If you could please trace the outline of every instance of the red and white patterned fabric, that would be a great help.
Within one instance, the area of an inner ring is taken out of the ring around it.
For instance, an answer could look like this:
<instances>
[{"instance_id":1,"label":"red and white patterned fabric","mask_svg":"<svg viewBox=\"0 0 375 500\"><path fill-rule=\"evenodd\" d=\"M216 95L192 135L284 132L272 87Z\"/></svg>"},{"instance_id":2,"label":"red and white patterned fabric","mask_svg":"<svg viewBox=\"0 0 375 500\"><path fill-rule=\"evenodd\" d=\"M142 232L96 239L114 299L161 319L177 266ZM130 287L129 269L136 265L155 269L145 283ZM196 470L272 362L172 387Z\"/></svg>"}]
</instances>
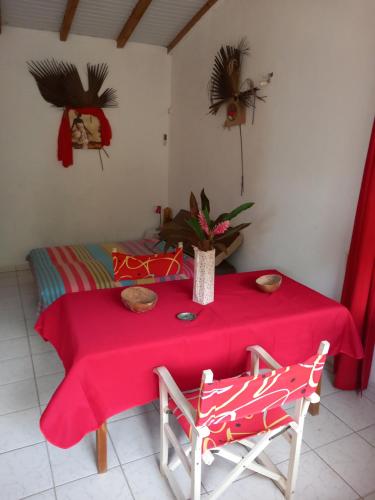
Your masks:
<instances>
[{"instance_id":1,"label":"red and white patterned fabric","mask_svg":"<svg viewBox=\"0 0 375 500\"><path fill-rule=\"evenodd\" d=\"M185 392L184 395L197 411L196 420L196 426L207 426L211 434L203 440L203 450L220 446L227 443L265 432L270 429L286 425L293 420L281 407L285 403L308 396L315 392L321 376L326 357L325 355L315 355L303 363L285 367L255 376L244 376L224 379L202 384L200 389ZM169 407L177 418L185 432L190 437L191 428L189 424L174 402L170 400Z\"/></svg>"},{"instance_id":2,"label":"red and white patterned fabric","mask_svg":"<svg viewBox=\"0 0 375 500\"><path fill-rule=\"evenodd\" d=\"M152 277L160 277L180 274L183 266L183 249L182 247L173 252L149 255L131 255L118 252L112 252L114 276L115 281L120 281L132 279L140 279Z\"/></svg>"}]
</instances>

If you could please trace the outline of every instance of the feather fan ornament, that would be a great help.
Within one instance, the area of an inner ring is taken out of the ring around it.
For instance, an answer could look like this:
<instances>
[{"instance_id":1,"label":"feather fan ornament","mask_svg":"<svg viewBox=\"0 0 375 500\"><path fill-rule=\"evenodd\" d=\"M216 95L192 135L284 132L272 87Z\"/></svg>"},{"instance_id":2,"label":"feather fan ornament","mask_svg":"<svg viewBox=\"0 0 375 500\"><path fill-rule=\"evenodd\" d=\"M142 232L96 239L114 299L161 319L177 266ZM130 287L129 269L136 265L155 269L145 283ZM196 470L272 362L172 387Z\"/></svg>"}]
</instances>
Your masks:
<instances>
[{"instance_id":1,"label":"feather fan ornament","mask_svg":"<svg viewBox=\"0 0 375 500\"><path fill-rule=\"evenodd\" d=\"M99 93L108 74L108 66L104 63L92 65L87 63L88 89L84 89L77 68L74 64L60 61L46 59L39 61L31 61L27 63L30 74L34 77L41 95L49 103L57 107L65 108L60 125L58 140L58 158L66 168L73 164L73 158L72 147L76 149L98 149L100 161L103 170L101 150L108 156L103 146L109 146L112 134L110 125L101 108L110 108L118 106L116 91L112 88L107 88L100 95Z\"/></svg>"},{"instance_id":2,"label":"feather fan ornament","mask_svg":"<svg viewBox=\"0 0 375 500\"><path fill-rule=\"evenodd\" d=\"M241 76L243 60L251 52L247 41L244 37L237 46L226 45L221 47L215 57L212 73L209 83L209 96L210 100L209 113L216 115L222 106L226 104L226 119L223 127L231 127L239 124L240 132L241 158L241 196L244 192L244 180L243 157L242 134L241 125L246 122L246 108L252 108L252 123L254 123L254 119L256 104L256 100L265 101L266 97L258 94L259 91L270 83L273 73L268 73L266 77L257 84L250 78L243 80Z\"/></svg>"},{"instance_id":3,"label":"feather fan ornament","mask_svg":"<svg viewBox=\"0 0 375 500\"><path fill-rule=\"evenodd\" d=\"M228 127L245 123L245 108L251 108L255 109L256 100L265 101L265 96L261 96L257 93L272 80L273 73L269 73L257 86L251 78L242 81L241 76L242 66L244 57L248 56L250 52L249 46L246 39L242 39L236 47L228 45L221 47L215 57L213 69L209 84L209 94L210 100L209 113L216 115L222 105L227 105L227 119L224 126Z\"/></svg>"},{"instance_id":4,"label":"feather fan ornament","mask_svg":"<svg viewBox=\"0 0 375 500\"><path fill-rule=\"evenodd\" d=\"M85 107L105 108L118 106L116 92L113 88L106 89L99 97L99 92L108 74L108 65L104 63L95 65L87 64L88 86L88 91L84 90L77 68L73 63L59 62L54 59L50 60L46 59L41 61L31 61L27 63L29 71L36 81L37 85L42 96L46 101L58 107L70 107L74 108Z\"/></svg>"}]
</instances>

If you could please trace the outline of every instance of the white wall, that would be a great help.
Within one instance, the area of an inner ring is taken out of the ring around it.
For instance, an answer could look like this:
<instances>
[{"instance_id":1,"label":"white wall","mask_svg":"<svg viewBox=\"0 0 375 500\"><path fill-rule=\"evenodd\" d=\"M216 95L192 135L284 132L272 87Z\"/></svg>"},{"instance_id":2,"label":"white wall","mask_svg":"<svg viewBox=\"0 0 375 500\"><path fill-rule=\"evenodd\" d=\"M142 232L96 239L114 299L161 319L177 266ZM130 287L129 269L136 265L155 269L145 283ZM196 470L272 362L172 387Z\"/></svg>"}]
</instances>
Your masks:
<instances>
[{"instance_id":1,"label":"white wall","mask_svg":"<svg viewBox=\"0 0 375 500\"><path fill-rule=\"evenodd\" d=\"M156 226L157 220L151 209L155 204L167 204L168 146L163 145L163 133L167 133L169 123L168 110L170 99L170 59L164 48L130 43L123 49L116 49L114 41L72 35L66 43L59 42L57 33L52 33L3 27L0 44L0 268L23 263L27 252L34 247L49 245L131 238L141 236L144 229ZM27 70L26 61L52 57L72 62L78 66L82 78L86 83L86 63L106 62L109 66L109 76L103 86L117 88L120 105L118 109L104 110L112 126L113 139L108 151L110 159L104 157L104 173L101 169L97 151L74 151L74 166L65 170L56 159L57 137L62 111L46 103L40 95L35 82Z\"/></svg>"},{"instance_id":2,"label":"white wall","mask_svg":"<svg viewBox=\"0 0 375 500\"><path fill-rule=\"evenodd\" d=\"M375 68L373 63L375 50L375 0L220 0L172 53L172 100L169 201L175 209L187 205L190 189L198 193L203 185L217 212L230 209L246 200L255 201L256 205L242 218L253 223L246 231L244 245L233 260L240 271L274 267L333 297L340 295L346 258L375 106ZM222 128L224 114L214 117L208 114L207 85L215 55L221 44L236 44L243 35L247 37L251 47L251 56L246 62L242 76L256 78L273 70L275 74L272 84L266 89L267 103L258 105L254 125L248 124L243 128L245 168L245 196L240 197L240 153L238 128L229 131Z\"/></svg>"}]
</instances>

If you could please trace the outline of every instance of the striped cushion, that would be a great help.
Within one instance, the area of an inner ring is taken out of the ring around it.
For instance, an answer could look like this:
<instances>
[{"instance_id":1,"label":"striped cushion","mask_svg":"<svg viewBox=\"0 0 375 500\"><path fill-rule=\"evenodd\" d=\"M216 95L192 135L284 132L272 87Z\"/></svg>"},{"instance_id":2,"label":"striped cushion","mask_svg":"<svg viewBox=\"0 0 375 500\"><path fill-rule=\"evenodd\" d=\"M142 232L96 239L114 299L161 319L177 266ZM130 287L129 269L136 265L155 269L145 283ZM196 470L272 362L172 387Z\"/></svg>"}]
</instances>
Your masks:
<instances>
[{"instance_id":1,"label":"striped cushion","mask_svg":"<svg viewBox=\"0 0 375 500\"><path fill-rule=\"evenodd\" d=\"M28 257L39 289L40 309L42 310L66 293L124 286L149 284L166 281L191 278L193 274L193 259L184 255L183 267L179 274L161 277L151 277L142 279L121 281L116 283L113 276L112 253L113 247L123 253L136 255L151 254L149 250L158 240L144 239L135 241L115 242L110 242L98 244L74 245L55 247L47 247L32 250Z\"/></svg>"}]
</instances>

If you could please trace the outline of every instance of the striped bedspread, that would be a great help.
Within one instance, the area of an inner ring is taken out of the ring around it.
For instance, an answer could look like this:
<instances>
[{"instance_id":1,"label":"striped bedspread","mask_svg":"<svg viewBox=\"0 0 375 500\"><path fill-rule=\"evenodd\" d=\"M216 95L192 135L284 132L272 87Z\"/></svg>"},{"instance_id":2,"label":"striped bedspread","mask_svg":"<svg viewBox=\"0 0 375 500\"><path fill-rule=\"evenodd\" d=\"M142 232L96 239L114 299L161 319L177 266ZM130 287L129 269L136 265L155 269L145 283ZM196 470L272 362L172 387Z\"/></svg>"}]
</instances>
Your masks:
<instances>
[{"instance_id":1,"label":"striped bedspread","mask_svg":"<svg viewBox=\"0 0 375 500\"><path fill-rule=\"evenodd\" d=\"M41 248L32 250L28 256L39 290L40 312L61 296L67 293L132 285L150 284L158 282L192 278L194 262L192 258L184 255L183 273L176 275L124 281L116 284L113 280L113 270L111 253L113 248L117 248L117 251L135 255L142 255L160 253L161 249L152 250L158 240L146 239L141 240L95 244L75 245Z\"/></svg>"}]
</instances>

